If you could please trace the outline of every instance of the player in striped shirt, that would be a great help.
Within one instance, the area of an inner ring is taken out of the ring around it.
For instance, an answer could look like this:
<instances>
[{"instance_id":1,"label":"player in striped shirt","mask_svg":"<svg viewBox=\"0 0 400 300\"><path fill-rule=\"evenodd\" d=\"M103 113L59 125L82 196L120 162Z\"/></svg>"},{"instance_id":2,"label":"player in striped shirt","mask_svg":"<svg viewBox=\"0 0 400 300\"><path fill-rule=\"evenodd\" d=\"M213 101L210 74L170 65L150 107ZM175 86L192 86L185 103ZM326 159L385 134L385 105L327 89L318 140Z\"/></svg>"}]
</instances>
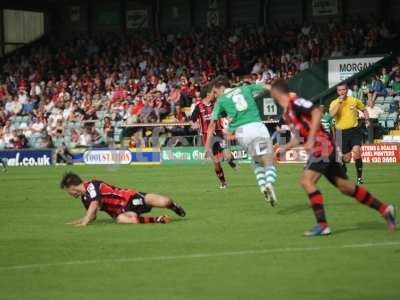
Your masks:
<instances>
[{"instance_id":1,"label":"player in striped shirt","mask_svg":"<svg viewBox=\"0 0 400 300\"><path fill-rule=\"evenodd\" d=\"M221 162L224 159L226 159L231 168L235 169L236 167L232 153L227 148L224 132L223 120L221 117L216 123L214 132L212 133L215 140L212 147L214 167L215 173L220 182L220 188L224 189L228 186L225 177ZM193 129L198 124L200 131L203 145L206 145L207 139L207 133L215 103L215 96L212 90L212 86L207 84L201 91L201 101L198 102L195 107L190 118Z\"/></svg>"},{"instance_id":2,"label":"player in striped shirt","mask_svg":"<svg viewBox=\"0 0 400 300\"><path fill-rule=\"evenodd\" d=\"M76 198L80 198L86 210L84 217L69 223L78 226L85 226L94 221L96 218L98 210L104 211L114 219L117 224L131 224L168 223L170 218L166 215L154 217L148 216L142 216L142 214L150 212L153 207L160 208L166 208L171 210L183 218L186 214L185 210L174 202L168 197L155 194L147 194L131 189L120 188L98 180L83 181L77 174L71 173L66 173L60 182L60 187L70 195Z\"/></svg>"},{"instance_id":3,"label":"player in striped shirt","mask_svg":"<svg viewBox=\"0 0 400 300\"><path fill-rule=\"evenodd\" d=\"M358 202L377 211L386 220L389 231L394 231L396 227L395 207L392 205L379 200L371 194L363 187L355 184L349 180L337 153L335 143L332 136L324 131L320 122L322 114L321 109L311 101L304 99L289 91L287 84L283 81L277 81L272 84L271 92L272 96L275 100L284 110L283 118L293 131L292 139L285 145L279 146L276 153L281 154L291 149L299 144L308 152L309 157L304 169L301 181L301 185L308 195L317 224L312 229L305 232L304 236L319 236L332 234L326 218L324 204L324 198L322 194L318 189L317 184L322 176L326 177L330 183L345 195L355 198Z\"/></svg>"}]
</instances>

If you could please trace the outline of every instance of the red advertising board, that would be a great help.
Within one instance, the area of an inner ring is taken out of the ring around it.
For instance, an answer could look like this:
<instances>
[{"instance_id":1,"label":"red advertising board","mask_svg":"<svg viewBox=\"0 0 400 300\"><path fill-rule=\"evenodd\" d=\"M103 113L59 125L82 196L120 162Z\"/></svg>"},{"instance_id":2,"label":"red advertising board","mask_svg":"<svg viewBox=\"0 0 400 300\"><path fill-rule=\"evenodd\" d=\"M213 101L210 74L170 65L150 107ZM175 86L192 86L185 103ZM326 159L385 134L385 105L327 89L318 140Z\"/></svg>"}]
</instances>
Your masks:
<instances>
[{"instance_id":1,"label":"red advertising board","mask_svg":"<svg viewBox=\"0 0 400 300\"><path fill-rule=\"evenodd\" d=\"M308 154L306 150L305 150L301 147L296 147L280 155L278 158L279 163L299 163L306 162L308 158Z\"/></svg>"},{"instance_id":2,"label":"red advertising board","mask_svg":"<svg viewBox=\"0 0 400 300\"><path fill-rule=\"evenodd\" d=\"M362 156L363 162L368 163L400 163L400 144L374 144L370 145L362 145ZM301 147L297 147L288 151L284 154L278 159L280 163L303 163L307 161L308 156L307 152Z\"/></svg>"},{"instance_id":3,"label":"red advertising board","mask_svg":"<svg viewBox=\"0 0 400 300\"><path fill-rule=\"evenodd\" d=\"M373 144L371 145L362 145L362 156L363 162L368 163L400 163L400 144Z\"/></svg>"}]
</instances>

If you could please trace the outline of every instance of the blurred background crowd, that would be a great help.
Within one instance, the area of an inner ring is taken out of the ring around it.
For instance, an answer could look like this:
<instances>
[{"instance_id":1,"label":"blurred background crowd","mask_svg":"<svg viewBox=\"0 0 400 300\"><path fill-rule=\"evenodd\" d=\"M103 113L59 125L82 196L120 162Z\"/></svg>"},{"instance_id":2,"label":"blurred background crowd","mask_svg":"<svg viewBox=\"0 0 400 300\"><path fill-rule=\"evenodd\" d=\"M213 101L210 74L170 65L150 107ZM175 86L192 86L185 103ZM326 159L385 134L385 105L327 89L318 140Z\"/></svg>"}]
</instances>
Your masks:
<instances>
[{"instance_id":1,"label":"blurred background crowd","mask_svg":"<svg viewBox=\"0 0 400 300\"><path fill-rule=\"evenodd\" d=\"M148 144L143 138L152 134L152 130L146 130L146 124L162 123L181 124L187 121L193 106L200 98L201 88L219 74L227 74L234 86L246 82L269 82L277 78L289 80L297 74L328 58L375 53L382 40L395 38L394 29L383 22L365 22L350 20L346 23L327 22L322 24L277 24L271 29L242 27L229 30L217 28L183 34L171 34L158 37L140 34L123 37L111 34L91 37L80 36L65 42L55 38L31 46L28 51L18 52L5 58L1 67L0 96L0 148L43 148L56 147L64 143L67 147L112 146L121 143L123 136L129 136L129 145ZM376 105L378 97L400 96L400 59L389 69L383 69L381 73L370 80L355 84L352 88L352 93L363 100L373 109L387 109ZM172 126L162 129L166 139L175 134L194 134L189 127ZM139 131L125 129L136 124L144 124Z\"/></svg>"}]
</instances>

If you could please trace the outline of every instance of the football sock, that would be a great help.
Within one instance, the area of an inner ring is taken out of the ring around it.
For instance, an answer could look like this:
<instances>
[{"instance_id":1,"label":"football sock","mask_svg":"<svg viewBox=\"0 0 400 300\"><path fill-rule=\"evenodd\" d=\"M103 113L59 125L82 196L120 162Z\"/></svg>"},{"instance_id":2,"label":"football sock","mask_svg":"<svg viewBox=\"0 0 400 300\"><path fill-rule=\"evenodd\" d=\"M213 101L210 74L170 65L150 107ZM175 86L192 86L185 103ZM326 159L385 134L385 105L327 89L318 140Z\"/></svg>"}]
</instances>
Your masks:
<instances>
[{"instance_id":1,"label":"football sock","mask_svg":"<svg viewBox=\"0 0 400 300\"><path fill-rule=\"evenodd\" d=\"M220 163L216 163L218 164L215 164L215 171L216 175L220 181L221 183L225 183L226 182L225 179L224 173Z\"/></svg>"},{"instance_id":2,"label":"football sock","mask_svg":"<svg viewBox=\"0 0 400 300\"><path fill-rule=\"evenodd\" d=\"M172 200L171 203L168 207L167 205L167 208L174 211L175 212L177 212L179 209L178 205L174 202Z\"/></svg>"},{"instance_id":3,"label":"football sock","mask_svg":"<svg viewBox=\"0 0 400 300\"><path fill-rule=\"evenodd\" d=\"M232 158L228 160L228 163L231 168L236 168L236 163L234 162L234 158Z\"/></svg>"},{"instance_id":4,"label":"football sock","mask_svg":"<svg viewBox=\"0 0 400 300\"><path fill-rule=\"evenodd\" d=\"M366 189L360 186L356 186L356 188L353 197L359 201L359 202L376 210L383 214L385 210L387 207L387 205L381 202L370 194Z\"/></svg>"},{"instance_id":5,"label":"football sock","mask_svg":"<svg viewBox=\"0 0 400 300\"><path fill-rule=\"evenodd\" d=\"M272 184L276 182L277 178L276 167L274 166L268 166L270 167L266 167L265 170L266 182Z\"/></svg>"},{"instance_id":6,"label":"football sock","mask_svg":"<svg viewBox=\"0 0 400 300\"><path fill-rule=\"evenodd\" d=\"M345 173L347 174L347 167L345 162L344 161L342 166L343 168Z\"/></svg>"},{"instance_id":7,"label":"football sock","mask_svg":"<svg viewBox=\"0 0 400 300\"><path fill-rule=\"evenodd\" d=\"M255 162L254 165L254 171L256 178L257 183L260 188L263 188L265 185L267 181L266 180L266 175L264 167L259 164L260 163Z\"/></svg>"},{"instance_id":8,"label":"football sock","mask_svg":"<svg viewBox=\"0 0 400 300\"><path fill-rule=\"evenodd\" d=\"M316 190L315 192L308 194L309 199L317 222L322 228L326 228L328 226L325 214L323 202L324 202L323 197L319 190Z\"/></svg>"},{"instance_id":9,"label":"football sock","mask_svg":"<svg viewBox=\"0 0 400 300\"><path fill-rule=\"evenodd\" d=\"M156 218L158 217L142 216L138 216L137 219L138 220L140 224L145 224L156 223Z\"/></svg>"},{"instance_id":10,"label":"football sock","mask_svg":"<svg viewBox=\"0 0 400 300\"><path fill-rule=\"evenodd\" d=\"M357 173L357 178L362 178L363 166L363 164L362 159L356 159L355 161L355 165Z\"/></svg>"}]
</instances>

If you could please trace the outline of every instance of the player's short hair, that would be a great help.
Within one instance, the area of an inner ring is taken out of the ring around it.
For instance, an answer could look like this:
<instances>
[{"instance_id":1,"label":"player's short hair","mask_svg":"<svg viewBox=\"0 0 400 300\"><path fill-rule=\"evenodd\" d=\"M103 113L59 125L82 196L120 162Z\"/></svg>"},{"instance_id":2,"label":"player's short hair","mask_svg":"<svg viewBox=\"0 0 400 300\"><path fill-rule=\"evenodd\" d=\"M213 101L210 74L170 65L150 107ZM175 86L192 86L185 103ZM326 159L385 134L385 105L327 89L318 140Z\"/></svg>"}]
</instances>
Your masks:
<instances>
[{"instance_id":1,"label":"player's short hair","mask_svg":"<svg viewBox=\"0 0 400 300\"><path fill-rule=\"evenodd\" d=\"M286 82L287 81L282 80L278 80L274 82L273 82L270 88L286 94L290 93L290 90Z\"/></svg>"},{"instance_id":2,"label":"player's short hair","mask_svg":"<svg viewBox=\"0 0 400 300\"><path fill-rule=\"evenodd\" d=\"M231 87L230 86L230 82L228 78L229 77L227 77L223 75L219 75L221 76L217 76L213 81L213 87L219 88L223 86L227 88Z\"/></svg>"},{"instance_id":3,"label":"player's short hair","mask_svg":"<svg viewBox=\"0 0 400 300\"><path fill-rule=\"evenodd\" d=\"M68 172L64 174L62 179L60 183L60 187L61 189L68 188L72 186L77 186L81 184L83 182L81 178L76 174L71 172Z\"/></svg>"},{"instance_id":4,"label":"player's short hair","mask_svg":"<svg viewBox=\"0 0 400 300\"><path fill-rule=\"evenodd\" d=\"M200 91L200 96L202 99L206 98L209 93L210 93L212 89L212 85L210 84L206 84L208 85L203 86Z\"/></svg>"},{"instance_id":5,"label":"player's short hair","mask_svg":"<svg viewBox=\"0 0 400 300\"><path fill-rule=\"evenodd\" d=\"M339 86L346 87L344 88L348 89L348 87L347 83L342 82L344 83L340 83L335 87L338 88Z\"/></svg>"}]
</instances>

